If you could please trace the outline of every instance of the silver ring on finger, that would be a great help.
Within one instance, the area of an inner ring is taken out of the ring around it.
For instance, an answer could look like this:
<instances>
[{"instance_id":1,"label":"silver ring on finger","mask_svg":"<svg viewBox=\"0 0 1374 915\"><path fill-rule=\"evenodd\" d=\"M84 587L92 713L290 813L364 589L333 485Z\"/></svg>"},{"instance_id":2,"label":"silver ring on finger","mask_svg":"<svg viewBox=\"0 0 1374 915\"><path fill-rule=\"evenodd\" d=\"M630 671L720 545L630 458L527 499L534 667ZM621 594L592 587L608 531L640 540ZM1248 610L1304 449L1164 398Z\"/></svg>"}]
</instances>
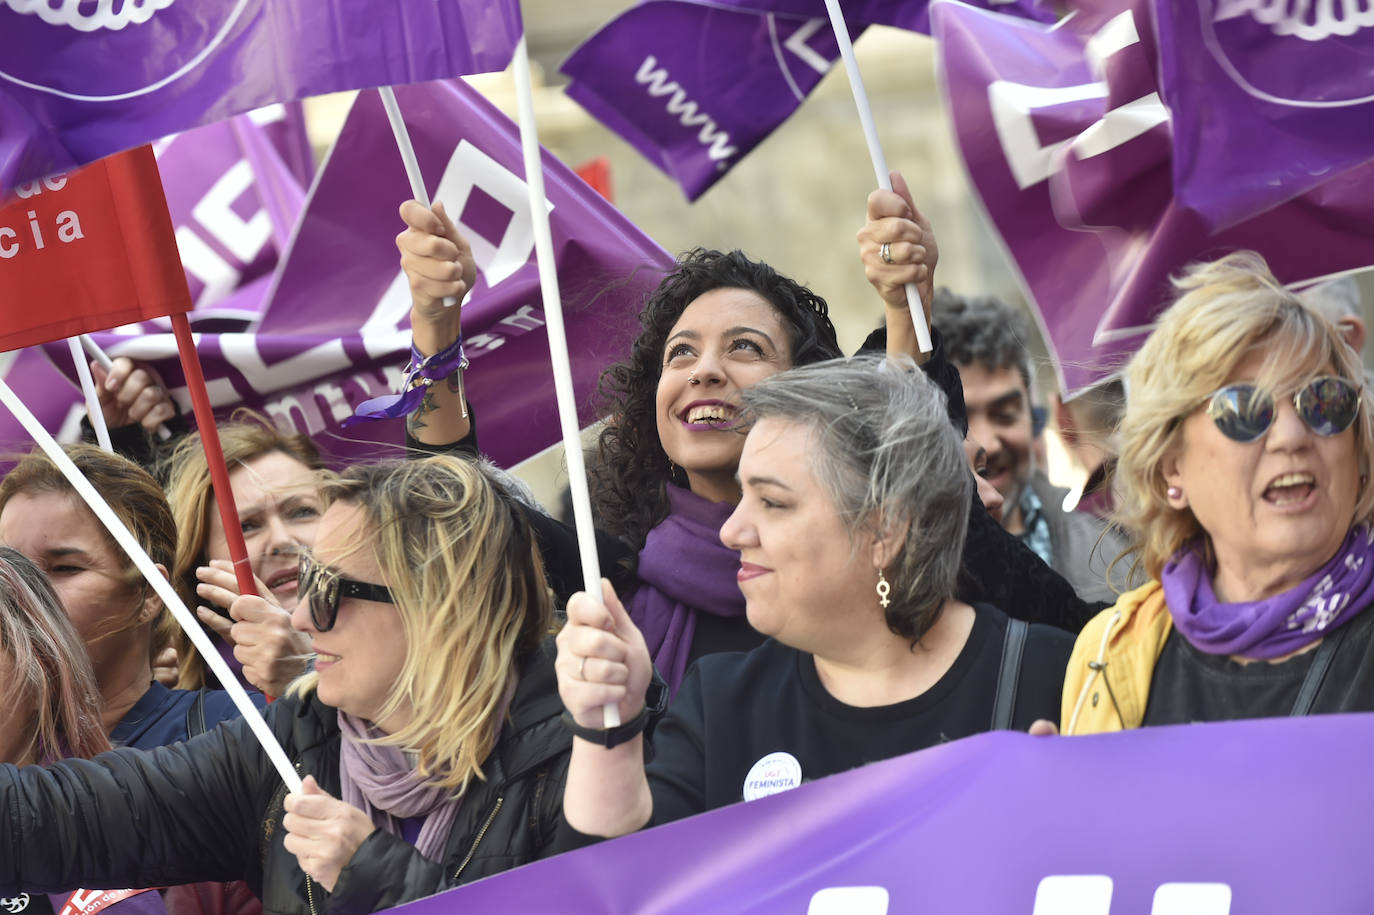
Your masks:
<instances>
[{"instance_id":1,"label":"silver ring on finger","mask_svg":"<svg viewBox=\"0 0 1374 915\"><path fill-rule=\"evenodd\" d=\"M579 666L578 674L578 678L585 681L586 680L585 673L585 666L588 659L587 656L582 656Z\"/></svg>"},{"instance_id":2,"label":"silver ring on finger","mask_svg":"<svg viewBox=\"0 0 1374 915\"><path fill-rule=\"evenodd\" d=\"M890 243L885 242L881 244L880 253L880 257L885 264L892 265L894 261L891 255Z\"/></svg>"}]
</instances>

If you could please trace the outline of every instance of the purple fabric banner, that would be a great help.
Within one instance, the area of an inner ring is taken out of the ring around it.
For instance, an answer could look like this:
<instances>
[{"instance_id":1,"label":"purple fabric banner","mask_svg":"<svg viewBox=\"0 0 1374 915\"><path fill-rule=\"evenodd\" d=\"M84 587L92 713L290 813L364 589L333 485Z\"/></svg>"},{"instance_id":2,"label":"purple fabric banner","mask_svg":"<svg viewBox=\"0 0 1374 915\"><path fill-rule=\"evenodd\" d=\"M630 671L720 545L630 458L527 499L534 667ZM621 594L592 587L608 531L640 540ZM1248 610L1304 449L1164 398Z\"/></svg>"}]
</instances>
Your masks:
<instances>
[{"instance_id":1,"label":"purple fabric banner","mask_svg":"<svg viewBox=\"0 0 1374 915\"><path fill-rule=\"evenodd\" d=\"M1374 793L1366 762L1374 737L1374 715L1345 715L1144 729L1096 737L1036 738L1004 731L968 738L520 868L392 911L420 915L462 911L728 913L764 912L821 915L878 915L925 912L970 915L1362 915L1374 910L1374 879L1367 864L1374 845L1368 819Z\"/></svg>"},{"instance_id":2,"label":"purple fabric banner","mask_svg":"<svg viewBox=\"0 0 1374 915\"><path fill-rule=\"evenodd\" d=\"M565 92L680 185L689 201L695 200L795 111L840 55L828 20L802 19L716 8L683 0L649 0L622 13L579 47L559 69L573 80ZM863 30L850 24L852 36Z\"/></svg>"},{"instance_id":3,"label":"purple fabric banner","mask_svg":"<svg viewBox=\"0 0 1374 915\"><path fill-rule=\"evenodd\" d=\"M1179 204L1201 213L1211 227L1228 227L1317 187L1328 180L1374 159L1374 7L1366 2L1272 2L1268 0L1156 0L1160 34L1171 38L1160 46L1163 95L1174 116L1174 174Z\"/></svg>"},{"instance_id":4,"label":"purple fabric banner","mask_svg":"<svg viewBox=\"0 0 1374 915\"><path fill-rule=\"evenodd\" d=\"M417 82L505 68L522 30L517 0L227 0L163 0L53 4L45 0L0 1L0 198L20 182L83 164L120 150L276 102L347 89Z\"/></svg>"},{"instance_id":5,"label":"purple fabric banner","mask_svg":"<svg viewBox=\"0 0 1374 915\"><path fill-rule=\"evenodd\" d=\"M1259 250L1282 282L1295 284L1362 268L1374 261L1374 163L1342 174L1297 198L1219 233L1211 233L1199 215L1173 201L1169 113L1160 100L1154 67L1156 42L1148 2L1097 2L1095 12L1050 27L944 0L931 7L947 107L972 184L992 223L1004 241L1053 352L1061 386L1070 395L1118 371L1143 338L1170 293L1169 277L1192 260L1212 258L1241 247Z\"/></svg>"},{"instance_id":6,"label":"purple fabric banner","mask_svg":"<svg viewBox=\"0 0 1374 915\"><path fill-rule=\"evenodd\" d=\"M399 267L394 237L403 227L396 210L411 190L378 96L371 92L360 95L310 194L289 248L275 274L260 276L211 309L191 312L212 403L222 415L241 405L265 412L280 426L312 434L335 464L398 455L405 436L401 420L341 426L359 402L395 390L409 356L409 288ZM431 198L442 201L473 247L479 277L463 308L465 347L472 364L466 379L483 449L501 464L511 465L553 444L560 436L517 127L461 80L396 88ZM592 397L600 370L627 353L643 303L673 260L563 164L544 153L545 181L576 391L584 424L596 419ZM136 336L120 333L95 335L111 354L151 361L159 370L186 409L185 385L169 328L153 324ZM261 209L249 220L266 220Z\"/></svg>"}]
</instances>

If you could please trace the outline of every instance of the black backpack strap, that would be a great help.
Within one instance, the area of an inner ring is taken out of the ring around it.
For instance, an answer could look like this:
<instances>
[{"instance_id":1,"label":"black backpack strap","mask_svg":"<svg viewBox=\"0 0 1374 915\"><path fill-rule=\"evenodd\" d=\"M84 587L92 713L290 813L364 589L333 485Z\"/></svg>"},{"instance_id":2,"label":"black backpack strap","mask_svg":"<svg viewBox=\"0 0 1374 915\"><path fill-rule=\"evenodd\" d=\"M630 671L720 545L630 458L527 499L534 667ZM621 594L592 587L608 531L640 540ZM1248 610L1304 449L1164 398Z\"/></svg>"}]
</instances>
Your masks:
<instances>
[{"instance_id":1,"label":"black backpack strap","mask_svg":"<svg viewBox=\"0 0 1374 915\"><path fill-rule=\"evenodd\" d=\"M186 726L188 739L207 732L207 727L204 708L207 689L203 687L198 691L191 705L188 709L186 717Z\"/></svg>"},{"instance_id":2,"label":"black backpack strap","mask_svg":"<svg viewBox=\"0 0 1374 915\"><path fill-rule=\"evenodd\" d=\"M1290 716L1301 717L1309 714L1348 627L1343 626L1325 638L1316 650L1310 667L1302 682Z\"/></svg>"},{"instance_id":3,"label":"black backpack strap","mask_svg":"<svg viewBox=\"0 0 1374 915\"><path fill-rule=\"evenodd\" d=\"M991 726L992 730L1010 730L1012 726L1021 663L1029 628L1027 621L1009 618L1004 637L1001 665L997 681Z\"/></svg>"}]
</instances>

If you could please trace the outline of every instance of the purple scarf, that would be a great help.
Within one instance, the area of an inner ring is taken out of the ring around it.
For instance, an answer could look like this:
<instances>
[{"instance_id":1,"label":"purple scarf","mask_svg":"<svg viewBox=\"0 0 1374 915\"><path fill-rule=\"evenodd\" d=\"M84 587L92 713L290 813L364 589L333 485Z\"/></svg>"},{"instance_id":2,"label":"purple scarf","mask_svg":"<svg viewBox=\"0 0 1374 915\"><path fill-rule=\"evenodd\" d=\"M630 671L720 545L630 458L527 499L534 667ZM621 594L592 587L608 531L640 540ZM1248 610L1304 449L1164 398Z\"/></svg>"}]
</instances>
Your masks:
<instances>
[{"instance_id":1,"label":"purple scarf","mask_svg":"<svg viewBox=\"0 0 1374 915\"><path fill-rule=\"evenodd\" d=\"M342 735L340 769L342 800L367 813L376 827L397 837L404 837L400 820L423 816L424 822L415 844L416 849L429 860L440 863L453 822L463 800L450 788L442 788L420 779L403 751L397 747L361 742L383 736L371 723L339 710L338 721Z\"/></svg>"},{"instance_id":2,"label":"purple scarf","mask_svg":"<svg viewBox=\"0 0 1374 915\"><path fill-rule=\"evenodd\" d=\"M1161 577L1165 597L1175 625L1194 647L1211 655L1237 655L1257 659L1271 659L1289 654L1318 640L1356 616L1374 600L1374 535L1364 526L1353 527L1336 555L1312 576L1286 592L1254 602L1223 603L1215 596L1201 552L1194 543L1184 547L1165 565Z\"/></svg>"},{"instance_id":3,"label":"purple scarf","mask_svg":"<svg viewBox=\"0 0 1374 915\"><path fill-rule=\"evenodd\" d=\"M669 484L666 489L671 512L666 519L651 530L639 555L638 576L640 583L628 601L629 615L642 632L653 661L675 695L686 671L698 612L733 618L745 614L745 600L738 587L739 553L722 545L719 535L720 528L735 508L728 503L712 503L685 489Z\"/></svg>"}]
</instances>

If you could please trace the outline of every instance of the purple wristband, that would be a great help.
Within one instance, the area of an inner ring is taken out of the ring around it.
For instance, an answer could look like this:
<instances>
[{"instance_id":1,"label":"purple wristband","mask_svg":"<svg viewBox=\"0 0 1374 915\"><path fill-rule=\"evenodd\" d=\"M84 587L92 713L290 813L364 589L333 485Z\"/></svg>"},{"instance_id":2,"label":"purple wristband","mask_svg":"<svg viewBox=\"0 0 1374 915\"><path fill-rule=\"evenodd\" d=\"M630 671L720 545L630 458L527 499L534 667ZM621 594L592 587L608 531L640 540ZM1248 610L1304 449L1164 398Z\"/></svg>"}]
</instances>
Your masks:
<instances>
[{"instance_id":1,"label":"purple wristband","mask_svg":"<svg viewBox=\"0 0 1374 915\"><path fill-rule=\"evenodd\" d=\"M361 421L391 419L407 415L415 411L421 404L429 387L436 382L448 377L455 371L466 370L469 365L460 336L454 343L432 356L422 356L412 343L411 358L400 393L380 396L363 402L356 409L354 415L344 420L342 425L349 426ZM465 402L463 409L466 417Z\"/></svg>"}]
</instances>

